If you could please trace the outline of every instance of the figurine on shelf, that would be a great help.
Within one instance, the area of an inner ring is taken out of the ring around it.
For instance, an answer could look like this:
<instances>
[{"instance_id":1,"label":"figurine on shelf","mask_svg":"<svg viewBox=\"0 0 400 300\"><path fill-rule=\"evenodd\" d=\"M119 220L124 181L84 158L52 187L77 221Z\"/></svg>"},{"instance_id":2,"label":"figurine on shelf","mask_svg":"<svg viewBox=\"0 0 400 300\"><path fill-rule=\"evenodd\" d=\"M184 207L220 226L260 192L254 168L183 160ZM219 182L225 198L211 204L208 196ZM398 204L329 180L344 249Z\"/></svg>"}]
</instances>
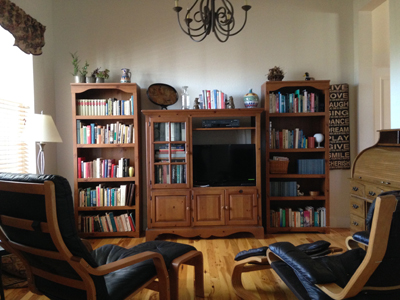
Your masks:
<instances>
[{"instance_id":1,"label":"figurine on shelf","mask_svg":"<svg viewBox=\"0 0 400 300\"><path fill-rule=\"evenodd\" d=\"M306 71L304 76L306 81L315 80L315 78L314 77L310 77L308 71L307 73Z\"/></svg>"},{"instance_id":2,"label":"figurine on shelf","mask_svg":"<svg viewBox=\"0 0 400 300\"><path fill-rule=\"evenodd\" d=\"M200 109L199 100L199 98L195 98L193 106L193 109Z\"/></svg>"},{"instance_id":3,"label":"figurine on shelf","mask_svg":"<svg viewBox=\"0 0 400 300\"><path fill-rule=\"evenodd\" d=\"M226 103L226 108L229 109L234 109L235 107L234 101L232 96L229 96L229 98Z\"/></svg>"},{"instance_id":4,"label":"figurine on shelf","mask_svg":"<svg viewBox=\"0 0 400 300\"><path fill-rule=\"evenodd\" d=\"M304 192L301 192L300 190L300 186L301 185L297 184L297 196L304 196Z\"/></svg>"}]
</instances>

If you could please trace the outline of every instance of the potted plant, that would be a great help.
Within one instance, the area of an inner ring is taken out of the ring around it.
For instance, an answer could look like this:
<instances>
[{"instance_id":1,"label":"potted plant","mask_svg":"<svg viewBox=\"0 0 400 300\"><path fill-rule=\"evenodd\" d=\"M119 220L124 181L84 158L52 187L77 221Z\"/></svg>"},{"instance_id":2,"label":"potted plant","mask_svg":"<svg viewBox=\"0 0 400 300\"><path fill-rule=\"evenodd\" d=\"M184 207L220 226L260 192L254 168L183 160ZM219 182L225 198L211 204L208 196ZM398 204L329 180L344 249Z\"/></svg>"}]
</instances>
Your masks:
<instances>
[{"instance_id":1,"label":"potted plant","mask_svg":"<svg viewBox=\"0 0 400 300\"><path fill-rule=\"evenodd\" d=\"M72 58L73 71L72 75L73 75L75 79L75 83L83 83L84 81L84 77L81 73L80 70L81 72L79 65L80 61L78 56L77 53L77 52L73 53L70 53Z\"/></svg>"},{"instance_id":2,"label":"potted plant","mask_svg":"<svg viewBox=\"0 0 400 300\"><path fill-rule=\"evenodd\" d=\"M79 70L79 74L84 77L86 77L87 73L88 73L87 69L89 65L87 61L85 61L85 65L83 66L81 70Z\"/></svg>"},{"instance_id":3,"label":"potted plant","mask_svg":"<svg viewBox=\"0 0 400 300\"><path fill-rule=\"evenodd\" d=\"M90 76L87 76L86 79L86 83L95 83L96 79L96 76L99 70L99 68L97 68L91 72Z\"/></svg>"},{"instance_id":4,"label":"potted plant","mask_svg":"<svg viewBox=\"0 0 400 300\"><path fill-rule=\"evenodd\" d=\"M109 71L110 70L106 69L102 71L100 71L100 67L96 75L97 79L96 77L96 82L99 83L103 83L105 79L108 79L109 77Z\"/></svg>"},{"instance_id":5,"label":"potted plant","mask_svg":"<svg viewBox=\"0 0 400 300\"><path fill-rule=\"evenodd\" d=\"M284 79L284 74L283 70L279 67L275 66L274 68L269 69L268 78L268 80L273 81L282 81L283 77Z\"/></svg>"}]
</instances>

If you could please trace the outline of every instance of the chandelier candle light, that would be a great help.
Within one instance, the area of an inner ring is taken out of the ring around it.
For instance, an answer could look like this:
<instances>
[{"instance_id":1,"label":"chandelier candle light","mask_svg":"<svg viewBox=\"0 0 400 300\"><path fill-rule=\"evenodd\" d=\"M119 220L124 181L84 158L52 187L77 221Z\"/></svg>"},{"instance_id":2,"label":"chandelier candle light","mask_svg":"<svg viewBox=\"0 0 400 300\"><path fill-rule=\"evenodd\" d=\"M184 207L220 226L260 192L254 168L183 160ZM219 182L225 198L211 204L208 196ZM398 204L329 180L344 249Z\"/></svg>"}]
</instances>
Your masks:
<instances>
[{"instance_id":1,"label":"chandelier candle light","mask_svg":"<svg viewBox=\"0 0 400 300\"><path fill-rule=\"evenodd\" d=\"M234 8L229 0L222 0L222 5L217 9L215 5L216 0L196 0L192 6L187 9L184 19L185 29L182 25L179 15L179 13L183 8L178 4L179 0L175 0L175 5L174 10L177 14L179 25L184 33L188 35L193 41L199 42L203 41L212 31L220 42L226 42L230 37L235 35L242 31L247 21L247 13L251 6L247 4L247 0L245 2L242 8L245 12L245 17L244 22L241 28L234 32L232 32L235 26ZM195 6L199 3L198 10L194 10ZM190 18L192 14L194 18Z\"/></svg>"}]
</instances>

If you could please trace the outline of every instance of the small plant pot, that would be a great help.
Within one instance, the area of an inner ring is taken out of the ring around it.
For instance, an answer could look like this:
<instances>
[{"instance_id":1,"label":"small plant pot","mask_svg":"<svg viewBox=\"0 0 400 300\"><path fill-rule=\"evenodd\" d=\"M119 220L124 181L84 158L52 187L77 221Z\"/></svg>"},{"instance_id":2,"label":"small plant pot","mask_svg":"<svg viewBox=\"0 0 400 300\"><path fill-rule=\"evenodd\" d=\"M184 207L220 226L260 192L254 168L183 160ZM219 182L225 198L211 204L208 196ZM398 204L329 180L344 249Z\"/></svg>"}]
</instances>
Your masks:
<instances>
[{"instance_id":1,"label":"small plant pot","mask_svg":"<svg viewBox=\"0 0 400 300\"><path fill-rule=\"evenodd\" d=\"M78 76L74 76L75 83L83 83L85 82L85 78L84 76L76 75Z\"/></svg>"},{"instance_id":2,"label":"small plant pot","mask_svg":"<svg viewBox=\"0 0 400 300\"><path fill-rule=\"evenodd\" d=\"M103 79L105 78L101 78L97 77L96 79L96 83L104 83L105 80Z\"/></svg>"},{"instance_id":3,"label":"small plant pot","mask_svg":"<svg viewBox=\"0 0 400 300\"><path fill-rule=\"evenodd\" d=\"M96 79L95 77L86 77L86 83L95 83Z\"/></svg>"}]
</instances>

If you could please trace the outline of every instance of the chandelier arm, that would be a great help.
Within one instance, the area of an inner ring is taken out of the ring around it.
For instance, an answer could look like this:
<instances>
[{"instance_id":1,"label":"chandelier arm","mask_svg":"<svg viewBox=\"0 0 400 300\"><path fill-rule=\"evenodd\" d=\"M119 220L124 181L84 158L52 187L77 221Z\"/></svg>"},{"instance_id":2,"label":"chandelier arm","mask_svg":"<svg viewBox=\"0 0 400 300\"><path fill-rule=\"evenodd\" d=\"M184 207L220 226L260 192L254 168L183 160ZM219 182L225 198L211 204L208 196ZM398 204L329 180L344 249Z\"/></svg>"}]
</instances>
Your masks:
<instances>
[{"instance_id":1,"label":"chandelier arm","mask_svg":"<svg viewBox=\"0 0 400 300\"><path fill-rule=\"evenodd\" d=\"M245 19L243 24L240 29L233 33L229 33L229 36L233 36L237 34L242 31L242 30L245 26L247 22L247 10L245 13ZM226 35L221 31L226 31L225 29L221 28L220 29L222 30L218 30L220 33ZM232 28L233 30L233 27Z\"/></svg>"},{"instance_id":2,"label":"chandelier arm","mask_svg":"<svg viewBox=\"0 0 400 300\"><path fill-rule=\"evenodd\" d=\"M196 34L190 33L190 29L191 30L197 31L201 29L201 27L197 28L198 29L193 29L189 27L186 28L189 30L185 30L185 29L182 25L179 17L179 13L177 13L178 19L178 23L182 31L187 35L191 37L191 36L195 37L199 37L206 33L205 31L201 32L202 33ZM204 38L203 37L200 41L204 40Z\"/></svg>"},{"instance_id":3,"label":"chandelier arm","mask_svg":"<svg viewBox=\"0 0 400 300\"><path fill-rule=\"evenodd\" d=\"M247 22L247 10L245 13L245 18L244 22L242 26L239 30L234 33L233 33L229 35L233 36L237 34L242 31L245 26Z\"/></svg>"}]
</instances>

